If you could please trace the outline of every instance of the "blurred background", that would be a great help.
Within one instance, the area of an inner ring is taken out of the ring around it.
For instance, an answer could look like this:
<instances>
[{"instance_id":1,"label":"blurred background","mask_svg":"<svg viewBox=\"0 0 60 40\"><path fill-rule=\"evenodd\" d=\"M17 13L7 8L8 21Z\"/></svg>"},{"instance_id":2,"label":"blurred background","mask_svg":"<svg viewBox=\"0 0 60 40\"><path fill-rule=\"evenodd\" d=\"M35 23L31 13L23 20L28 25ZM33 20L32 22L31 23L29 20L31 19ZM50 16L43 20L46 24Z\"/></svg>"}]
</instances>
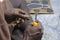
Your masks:
<instances>
[{"instance_id":1,"label":"blurred background","mask_svg":"<svg viewBox=\"0 0 60 40\"><path fill-rule=\"evenodd\" d=\"M60 4L60 0L45 0L43 3L43 4L41 4L41 0L26 0L28 4L27 5L30 8L30 12L34 13L34 11L33 10L35 8L39 9L39 7L40 7L40 13L38 14L38 17L37 17L39 21L41 21L42 24L44 28L44 34L42 40L60 40L60 5L59 4ZM44 4L46 6L45 3L47 4L47 2L46 1L48 1L49 4L48 4L48 8L47 11L45 10L47 7L45 7L45 8L44 7L40 7L42 5ZM35 14L31 14L32 17L34 21L35 20ZM34 6L31 5L31 2ZM38 5L36 6L36 5ZM43 9L43 11L42 10ZM48 13L46 14L46 13ZM50 14L50 13L52 13ZM30 5L30 6L29 5ZM32 7L31 7L32 6ZM33 9L32 9L33 8ZM42 8L42 9L41 8ZM44 9L43 9L44 8ZM32 11L31 11L32 10Z\"/></svg>"},{"instance_id":2,"label":"blurred background","mask_svg":"<svg viewBox=\"0 0 60 40\"><path fill-rule=\"evenodd\" d=\"M29 6L30 12L30 13L34 14L34 12L35 14L34 9L39 9L39 13L42 14L48 14L46 13L50 14L53 14L53 10L51 5L50 0L26 0L27 4L28 8Z\"/></svg>"}]
</instances>

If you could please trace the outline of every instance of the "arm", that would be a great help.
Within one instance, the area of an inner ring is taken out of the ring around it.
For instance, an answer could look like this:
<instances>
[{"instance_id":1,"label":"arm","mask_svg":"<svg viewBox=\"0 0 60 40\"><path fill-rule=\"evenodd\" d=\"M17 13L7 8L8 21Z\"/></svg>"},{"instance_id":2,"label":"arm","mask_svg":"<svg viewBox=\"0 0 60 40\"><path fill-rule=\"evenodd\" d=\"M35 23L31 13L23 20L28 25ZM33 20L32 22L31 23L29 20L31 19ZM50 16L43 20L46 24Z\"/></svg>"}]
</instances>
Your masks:
<instances>
[{"instance_id":1,"label":"arm","mask_svg":"<svg viewBox=\"0 0 60 40\"><path fill-rule=\"evenodd\" d=\"M0 1L0 40L10 40L10 34L8 26L6 21L5 21L3 8L3 5Z\"/></svg>"}]
</instances>

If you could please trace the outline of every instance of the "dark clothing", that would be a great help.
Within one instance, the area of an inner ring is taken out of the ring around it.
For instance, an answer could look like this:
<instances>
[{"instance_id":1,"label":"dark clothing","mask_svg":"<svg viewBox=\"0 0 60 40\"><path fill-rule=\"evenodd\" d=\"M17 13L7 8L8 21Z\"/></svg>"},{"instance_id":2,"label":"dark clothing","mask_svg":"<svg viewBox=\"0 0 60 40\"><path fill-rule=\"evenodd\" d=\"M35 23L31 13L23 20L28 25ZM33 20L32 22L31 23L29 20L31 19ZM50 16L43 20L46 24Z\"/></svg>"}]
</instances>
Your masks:
<instances>
[{"instance_id":1,"label":"dark clothing","mask_svg":"<svg viewBox=\"0 0 60 40\"><path fill-rule=\"evenodd\" d=\"M14 1L11 0L10 1L14 8L19 8L29 13L29 8L28 10L27 4L25 0L12 0Z\"/></svg>"},{"instance_id":2,"label":"dark clothing","mask_svg":"<svg viewBox=\"0 0 60 40\"><path fill-rule=\"evenodd\" d=\"M36 27L35 27L31 25L32 21L30 20L25 20L24 23L18 24L16 25L16 29L15 27L12 33L12 39L14 40L18 39L16 40L21 40L19 39L24 40L41 40L43 33L43 27L41 23L38 23L40 24Z\"/></svg>"},{"instance_id":3,"label":"dark clothing","mask_svg":"<svg viewBox=\"0 0 60 40\"><path fill-rule=\"evenodd\" d=\"M25 30L24 35L24 40L41 40L42 39L43 31L43 27L40 21L39 23L38 21L38 25L39 26L35 27L30 24L29 24ZM25 22L28 23L32 23L30 22Z\"/></svg>"}]
</instances>

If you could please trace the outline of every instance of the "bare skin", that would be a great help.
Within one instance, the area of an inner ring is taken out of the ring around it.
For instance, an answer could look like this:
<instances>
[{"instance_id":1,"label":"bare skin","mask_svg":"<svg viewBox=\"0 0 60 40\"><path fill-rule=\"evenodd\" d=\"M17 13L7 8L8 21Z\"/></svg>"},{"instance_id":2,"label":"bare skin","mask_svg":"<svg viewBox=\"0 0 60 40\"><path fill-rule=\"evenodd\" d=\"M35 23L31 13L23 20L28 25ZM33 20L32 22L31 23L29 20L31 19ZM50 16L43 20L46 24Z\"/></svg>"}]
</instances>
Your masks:
<instances>
[{"instance_id":1,"label":"bare skin","mask_svg":"<svg viewBox=\"0 0 60 40\"><path fill-rule=\"evenodd\" d=\"M11 10L12 9L6 10L4 10L3 7L4 7L3 2L4 1L0 0L0 40L11 40L11 36L8 26L8 24L5 19L5 15L9 16L10 18L10 15L14 15L19 16L24 18L28 18L28 15L25 15L26 13L19 9L15 9ZM22 13L21 15L19 14ZM24 14L24 15L23 16L23 14Z\"/></svg>"},{"instance_id":2,"label":"bare skin","mask_svg":"<svg viewBox=\"0 0 60 40\"><path fill-rule=\"evenodd\" d=\"M2 9L3 5L0 1L0 40L10 40L11 38L10 39L10 34L7 22L5 21L3 8Z\"/></svg>"}]
</instances>

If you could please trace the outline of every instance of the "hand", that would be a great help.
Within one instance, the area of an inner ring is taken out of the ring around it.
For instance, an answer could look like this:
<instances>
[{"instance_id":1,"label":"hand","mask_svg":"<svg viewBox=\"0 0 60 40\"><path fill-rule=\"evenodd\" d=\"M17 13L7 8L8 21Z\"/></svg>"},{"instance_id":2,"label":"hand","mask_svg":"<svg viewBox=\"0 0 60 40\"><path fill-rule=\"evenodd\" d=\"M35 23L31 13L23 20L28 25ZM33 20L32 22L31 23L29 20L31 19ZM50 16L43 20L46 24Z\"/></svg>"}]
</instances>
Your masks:
<instances>
[{"instance_id":1,"label":"hand","mask_svg":"<svg viewBox=\"0 0 60 40\"><path fill-rule=\"evenodd\" d=\"M30 15L29 17L28 13L20 9L14 9L16 15L17 15L21 18L25 19L29 19Z\"/></svg>"},{"instance_id":2,"label":"hand","mask_svg":"<svg viewBox=\"0 0 60 40\"><path fill-rule=\"evenodd\" d=\"M27 13L20 9L8 9L10 10L6 10L5 13L5 17L8 22L14 21L18 16L18 18L29 19L29 17L28 13Z\"/></svg>"}]
</instances>

